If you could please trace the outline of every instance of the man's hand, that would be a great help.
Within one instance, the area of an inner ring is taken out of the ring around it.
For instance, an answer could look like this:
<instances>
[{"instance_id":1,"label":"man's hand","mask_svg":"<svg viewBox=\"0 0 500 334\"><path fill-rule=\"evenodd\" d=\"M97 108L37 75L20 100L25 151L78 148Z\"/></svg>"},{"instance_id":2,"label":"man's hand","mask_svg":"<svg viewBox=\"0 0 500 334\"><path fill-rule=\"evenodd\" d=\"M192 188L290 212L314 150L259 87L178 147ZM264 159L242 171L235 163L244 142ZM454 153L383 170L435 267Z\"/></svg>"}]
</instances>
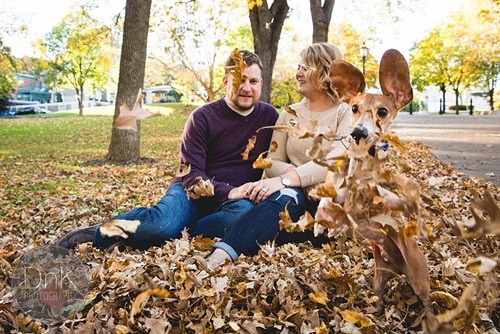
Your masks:
<instances>
[{"instance_id":1,"label":"man's hand","mask_svg":"<svg viewBox=\"0 0 500 334\"><path fill-rule=\"evenodd\" d=\"M249 187L254 183L250 182L244 184L239 187L234 188L230 191L228 195L228 199L245 199L249 197L247 194L247 191Z\"/></svg>"}]
</instances>

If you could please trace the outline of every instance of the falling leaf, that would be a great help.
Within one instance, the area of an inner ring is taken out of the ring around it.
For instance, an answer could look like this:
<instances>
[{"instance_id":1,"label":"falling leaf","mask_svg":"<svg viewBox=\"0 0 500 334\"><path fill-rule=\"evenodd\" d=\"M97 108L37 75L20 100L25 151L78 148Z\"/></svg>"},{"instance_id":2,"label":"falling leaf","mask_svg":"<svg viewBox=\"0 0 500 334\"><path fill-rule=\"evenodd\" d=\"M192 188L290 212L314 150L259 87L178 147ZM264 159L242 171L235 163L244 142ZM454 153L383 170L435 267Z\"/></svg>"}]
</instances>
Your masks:
<instances>
[{"instance_id":1,"label":"falling leaf","mask_svg":"<svg viewBox=\"0 0 500 334\"><path fill-rule=\"evenodd\" d=\"M263 155L268 152L264 152L260 154L259 155L255 161L253 162L252 167L255 169L267 169L272 167L272 159L268 158L264 158Z\"/></svg>"},{"instance_id":2,"label":"falling leaf","mask_svg":"<svg viewBox=\"0 0 500 334\"><path fill-rule=\"evenodd\" d=\"M436 319L441 323L446 323L450 322L455 319L465 310L469 310L472 305L475 301L474 301L477 291L478 287L476 282L472 282L471 284L466 287L461 296L456 307L453 309L441 314L436 315Z\"/></svg>"},{"instance_id":3,"label":"falling leaf","mask_svg":"<svg viewBox=\"0 0 500 334\"><path fill-rule=\"evenodd\" d=\"M99 230L101 235L105 237L113 237L118 236L127 239L129 235L125 232L131 233L135 233L140 224L141 224L139 220L129 220L115 219L105 223L100 226Z\"/></svg>"},{"instance_id":4,"label":"falling leaf","mask_svg":"<svg viewBox=\"0 0 500 334\"><path fill-rule=\"evenodd\" d=\"M398 136L393 133L385 133L379 138L382 140L384 140L388 142L399 149L404 152L406 151L406 147L405 146L402 142Z\"/></svg>"},{"instance_id":5,"label":"falling leaf","mask_svg":"<svg viewBox=\"0 0 500 334\"><path fill-rule=\"evenodd\" d=\"M337 191L336 187L332 184L328 184L322 183L316 190L316 195L319 197L326 197L333 198L337 197Z\"/></svg>"},{"instance_id":6,"label":"falling leaf","mask_svg":"<svg viewBox=\"0 0 500 334\"><path fill-rule=\"evenodd\" d=\"M241 153L243 161L244 160L248 160L248 157L251 150L253 149L257 139L257 138L255 135L250 138L249 137L248 143L244 152Z\"/></svg>"},{"instance_id":7,"label":"falling leaf","mask_svg":"<svg viewBox=\"0 0 500 334\"><path fill-rule=\"evenodd\" d=\"M241 84L242 80L242 75L247 66L243 58L243 55L239 52L237 48L235 48L232 52L230 57L234 63L234 65L226 68L226 69L233 77L232 87L234 92L237 92Z\"/></svg>"},{"instance_id":8,"label":"falling leaf","mask_svg":"<svg viewBox=\"0 0 500 334\"><path fill-rule=\"evenodd\" d=\"M448 293L441 291L435 291L431 292L430 297L433 301L441 305L447 309L451 309L455 308L458 304L458 299L452 295Z\"/></svg>"},{"instance_id":9,"label":"falling leaf","mask_svg":"<svg viewBox=\"0 0 500 334\"><path fill-rule=\"evenodd\" d=\"M466 268L470 271L481 274L485 274L490 272L495 269L498 265L497 261L489 258L483 257L479 257L467 263L467 264Z\"/></svg>"},{"instance_id":10,"label":"falling leaf","mask_svg":"<svg viewBox=\"0 0 500 334\"><path fill-rule=\"evenodd\" d=\"M137 125L137 121L151 117L161 115L159 112L153 113L146 109L142 109L142 100L143 98L142 89L140 89L135 103L132 110L129 109L127 105L123 104L119 107L120 112L114 123L114 127L121 130L131 130L137 132L138 130Z\"/></svg>"},{"instance_id":11,"label":"falling leaf","mask_svg":"<svg viewBox=\"0 0 500 334\"><path fill-rule=\"evenodd\" d=\"M203 180L201 176L196 177L197 182L191 186L186 190L187 197L191 199L198 199L202 197L207 197L214 196L214 187L213 183L209 180Z\"/></svg>"},{"instance_id":12,"label":"falling leaf","mask_svg":"<svg viewBox=\"0 0 500 334\"><path fill-rule=\"evenodd\" d=\"M191 165L187 165L181 164L179 166L179 170L175 173L174 174L168 173L175 178L181 178L187 175L191 172Z\"/></svg>"},{"instance_id":13,"label":"falling leaf","mask_svg":"<svg viewBox=\"0 0 500 334\"><path fill-rule=\"evenodd\" d=\"M315 223L314 219L308 211L307 211L301 216L297 222L293 222L289 214L287 207L285 207L285 210L279 214L280 216L280 222L279 220L280 229L284 229L288 232L303 232L311 227Z\"/></svg>"},{"instance_id":14,"label":"falling leaf","mask_svg":"<svg viewBox=\"0 0 500 334\"><path fill-rule=\"evenodd\" d=\"M296 111L292 108L288 106L284 106L283 109L288 113L296 117L298 117L298 115Z\"/></svg>"}]
</instances>

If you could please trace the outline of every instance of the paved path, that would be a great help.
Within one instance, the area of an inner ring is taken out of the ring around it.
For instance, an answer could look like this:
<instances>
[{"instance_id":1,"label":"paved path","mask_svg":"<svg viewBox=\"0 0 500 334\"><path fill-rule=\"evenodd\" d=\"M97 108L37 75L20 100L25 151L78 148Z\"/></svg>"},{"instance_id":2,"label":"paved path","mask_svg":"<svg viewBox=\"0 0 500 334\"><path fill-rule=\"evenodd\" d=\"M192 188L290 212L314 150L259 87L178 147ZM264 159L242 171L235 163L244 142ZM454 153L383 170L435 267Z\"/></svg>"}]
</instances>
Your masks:
<instances>
[{"instance_id":1,"label":"paved path","mask_svg":"<svg viewBox=\"0 0 500 334\"><path fill-rule=\"evenodd\" d=\"M500 187L500 114L496 112L490 115L432 115L416 113L412 115L405 113L400 113L392 127L398 136L403 139L419 141L427 145L432 153L443 162L454 164L457 171L464 172L464 176L478 178Z\"/></svg>"}]
</instances>

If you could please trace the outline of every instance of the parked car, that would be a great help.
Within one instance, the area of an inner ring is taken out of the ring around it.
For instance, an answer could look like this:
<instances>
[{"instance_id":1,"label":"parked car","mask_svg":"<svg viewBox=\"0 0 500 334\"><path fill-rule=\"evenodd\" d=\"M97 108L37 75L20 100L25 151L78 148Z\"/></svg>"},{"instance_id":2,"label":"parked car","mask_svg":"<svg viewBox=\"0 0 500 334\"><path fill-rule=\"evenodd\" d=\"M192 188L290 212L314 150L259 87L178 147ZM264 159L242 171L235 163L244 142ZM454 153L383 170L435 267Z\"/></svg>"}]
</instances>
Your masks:
<instances>
[{"instance_id":1,"label":"parked car","mask_svg":"<svg viewBox=\"0 0 500 334\"><path fill-rule=\"evenodd\" d=\"M45 114L46 112L46 110L42 108L31 106L27 107L18 108L17 111L16 109L15 115L21 115L40 114Z\"/></svg>"},{"instance_id":2,"label":"parked car","mask_svg":"<svg viewBox=\"0 0 500 334\"><path fill-rule=\"evenodd\" d=\"M0 110L0 117L10 117L15 116L16 112L16 110L12 109L3 109L5 110Z\"/></svg>"}]
</instances>

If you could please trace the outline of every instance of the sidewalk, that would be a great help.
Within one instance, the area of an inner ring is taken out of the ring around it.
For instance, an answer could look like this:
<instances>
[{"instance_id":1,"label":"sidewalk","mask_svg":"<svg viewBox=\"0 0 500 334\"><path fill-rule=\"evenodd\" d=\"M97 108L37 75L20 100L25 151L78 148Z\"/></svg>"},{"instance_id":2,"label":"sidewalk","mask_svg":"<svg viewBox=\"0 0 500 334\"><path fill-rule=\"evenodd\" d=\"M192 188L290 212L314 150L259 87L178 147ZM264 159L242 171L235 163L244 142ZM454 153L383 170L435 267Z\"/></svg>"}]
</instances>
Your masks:
<instances>
[{"instance_id":1,"label":"sidewalk","mask_svg":"<svg viewBox=\"0 0 500 334\"><path fill-rule=\"evenodd\" d=\"M405 112L399 114L392 127L393 131L402 139L419 141L427 145L432 153L443 162L454 164L457 171L463 172L465 176L477 178L500 187L500 117L499 113L488 115L456 115L452 114L434 115L416 113L412 115Z\"/></svg>"}]
</instances>

